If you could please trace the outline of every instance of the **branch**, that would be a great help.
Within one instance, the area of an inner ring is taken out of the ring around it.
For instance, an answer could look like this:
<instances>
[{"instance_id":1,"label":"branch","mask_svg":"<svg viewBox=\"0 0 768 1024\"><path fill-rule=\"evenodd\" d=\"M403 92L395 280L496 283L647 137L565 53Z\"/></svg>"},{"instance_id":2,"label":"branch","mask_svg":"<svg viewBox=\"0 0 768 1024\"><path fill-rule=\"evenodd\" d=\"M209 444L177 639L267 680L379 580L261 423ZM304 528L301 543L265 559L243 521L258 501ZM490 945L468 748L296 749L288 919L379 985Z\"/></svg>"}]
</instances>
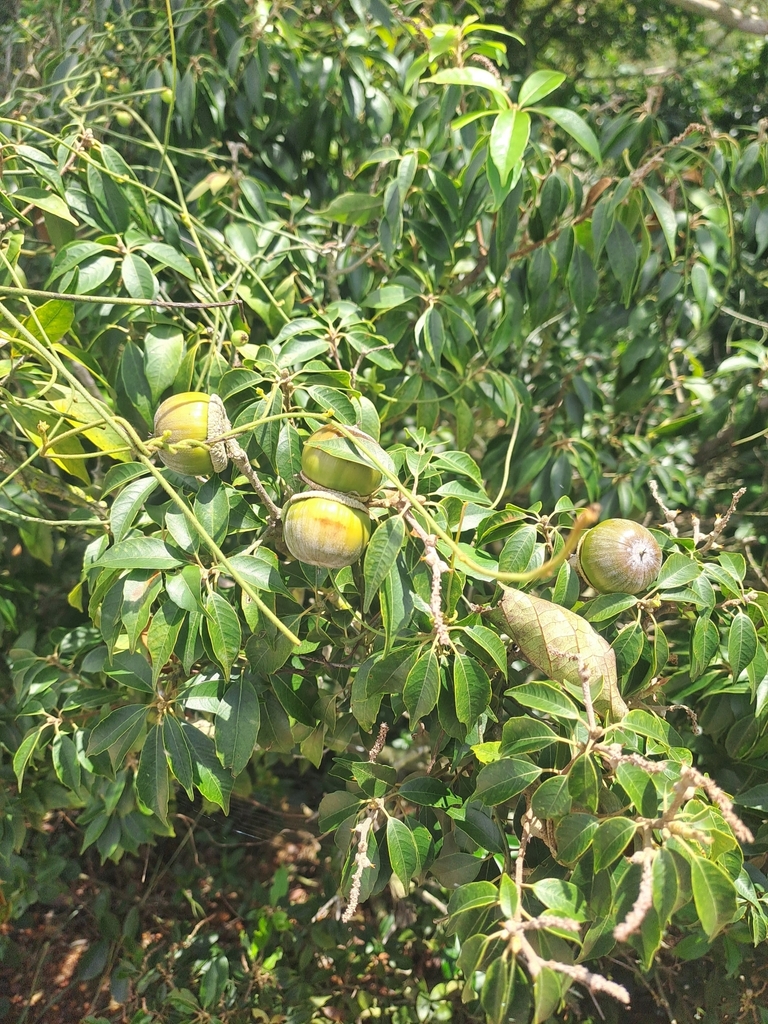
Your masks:
<instances>
[{"instance_id":1,"label":"branch","mask_svg":"<svg viewBox=\"0 0 768 1024\"><path fill-rule=\"evenodd\" d=\"M760 36L768 34L768 18L758 17L752 14L746 14L740 9L722 0L667 0L672 4L691 14L715 20L727 28Z\"/></svg>"}]
</instances>

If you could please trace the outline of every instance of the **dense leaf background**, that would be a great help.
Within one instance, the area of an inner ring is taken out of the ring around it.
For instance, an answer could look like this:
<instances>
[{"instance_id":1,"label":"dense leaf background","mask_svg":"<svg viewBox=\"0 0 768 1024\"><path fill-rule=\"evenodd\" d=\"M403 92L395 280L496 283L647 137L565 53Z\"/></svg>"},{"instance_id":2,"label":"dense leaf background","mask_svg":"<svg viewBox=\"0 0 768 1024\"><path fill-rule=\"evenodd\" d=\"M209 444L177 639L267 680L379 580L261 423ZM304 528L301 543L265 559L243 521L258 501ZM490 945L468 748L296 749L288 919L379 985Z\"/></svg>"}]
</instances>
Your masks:
<instances>
[{"instance_id":1,"label":"dense leaf background","mask_svg":"<svg viewBox=\"0 0 768 1024\"><path fill-rule=\"evenodd\" d=\"M512 3L482 12L471 5L178 3L99 3L85 9L28 4L4 28L0 263L1 515L2 526L0 716L0 966L11 980L0 1013L32 1021L54 1012L136 1024L183 1020L589 1020L629 1018L617 999L631 998L636 1019L762 1018L758 991L767 933L768 582L765 575L766 168L763 40L733 43L660 1L636 11L618 4ZM301 490L301 446L328 419L372 436L357 457L382 469L385 487L372 499L373 537L361 563L330 572L290 559L271 508ZM599 502L602 514L646 521L665 552L661 573L645 594L595 595L566 558L579 510ZM174 474L157 459L152 417L162 399L191 389L219 396L264 491L235 462L208 480ZM77 968L51 983L35 938L47 907L57 914L56 951L78 927Z\"/></svg>"}]
</instances>

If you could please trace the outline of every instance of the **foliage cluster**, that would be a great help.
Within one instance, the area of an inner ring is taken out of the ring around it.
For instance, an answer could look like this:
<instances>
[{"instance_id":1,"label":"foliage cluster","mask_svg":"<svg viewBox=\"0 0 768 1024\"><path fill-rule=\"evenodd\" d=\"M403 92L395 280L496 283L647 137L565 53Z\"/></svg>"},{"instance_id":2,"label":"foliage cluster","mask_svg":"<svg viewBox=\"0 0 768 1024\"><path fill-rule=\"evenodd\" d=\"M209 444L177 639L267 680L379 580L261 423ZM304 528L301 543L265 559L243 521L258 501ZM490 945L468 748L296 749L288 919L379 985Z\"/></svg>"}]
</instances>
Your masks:
<instances>
[{"instance_id":1,"label":"foliage cluster","mask_svg":"<svg viewBox=\"0 0 768 1024\"><path fill-rule=\"evenodd\" d=\"M764 549L766 151L759 127L732 137L695 121L674 133L659 112L636 106L595 116L570 100L562 71L522 72L521 40L470 11L383 2L276 7L249 0L204 9L184 0L161 10L120 5L75 16L60 43L36 47L3 105L0 276L4 573L0 582L6 665L0 703L0 874L9 918L50 894L50 873L31 868L29 834L60 812L76 817L83 847L114 863L173 831L177 788L228 810L232 793L248 794L261 767L298 763L326 771L318 826L336 842L344 918L386 887L399 898L432 879L451 893L445 911L461 977L450 993L490 1021L551 1019L576 981L601 1000L629 998L596 964L611 954L648 973L666 941L678 960L695 959L721 943L732 971L767 934L768 595L761 565ZM346 457L375 464L386 484L371 504L374 533L361 565L328 572L287 558L271 508L299 489L302 442L326 421L361 428L375 440ZM235 465L205 481L158 468L152 416L162 398L191 389L219 395L262 487ZM647 593L595 596L565 558L598 501L604 515L649 519L666 559ZM563 609L579 612L580 636L609 650L618 671L568 682L561 664L586 652L569 646ZM216 951L193 998L221 1020L233 993L226 954ZM33 608L77 563L66 612L34 618ZM523 631L506 612L523 593L545 600ZM190 1013L177 989L135 1024ZM129 968L116 962L111 982L119 1002L130 998ZM41 23L28 18L18 28L33 39Z\"/></svg>"}]
</instances>

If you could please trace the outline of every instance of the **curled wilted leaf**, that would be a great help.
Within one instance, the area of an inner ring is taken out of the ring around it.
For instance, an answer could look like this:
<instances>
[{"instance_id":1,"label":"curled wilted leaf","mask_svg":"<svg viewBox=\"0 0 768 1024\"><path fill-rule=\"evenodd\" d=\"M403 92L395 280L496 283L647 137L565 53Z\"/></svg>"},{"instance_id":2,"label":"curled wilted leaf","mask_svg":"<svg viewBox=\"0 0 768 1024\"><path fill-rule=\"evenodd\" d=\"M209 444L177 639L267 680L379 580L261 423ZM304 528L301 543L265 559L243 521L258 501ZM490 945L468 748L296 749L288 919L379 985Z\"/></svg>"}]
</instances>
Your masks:
<instances>
[{"instance_id":1,"label":"curled wilted leaf","mask_svg":"<svg viewBox=\"0 0 768 1024\"><path fill-rule=\"evenodd\" d=\"M589 679L595 710L600 714L609 714L613 720L623 717L628 709L618 690L616 662L613 650L585 619L560 606L529 594L505 587L501 603L491 616L520 649L524 657L554 681L562 684L566 690L578 697L583 695L581 672L585 671Z\"/></svg>"}]
</instances>

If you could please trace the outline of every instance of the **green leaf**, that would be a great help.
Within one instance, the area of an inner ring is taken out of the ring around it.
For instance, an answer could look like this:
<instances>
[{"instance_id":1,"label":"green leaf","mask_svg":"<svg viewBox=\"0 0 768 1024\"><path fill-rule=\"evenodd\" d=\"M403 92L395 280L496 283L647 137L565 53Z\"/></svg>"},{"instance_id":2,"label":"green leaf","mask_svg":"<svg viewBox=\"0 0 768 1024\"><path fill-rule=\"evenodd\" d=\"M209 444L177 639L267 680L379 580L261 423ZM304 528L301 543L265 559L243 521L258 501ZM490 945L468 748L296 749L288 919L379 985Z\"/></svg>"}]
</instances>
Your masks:
<instances>
[{"instance_id":1,"label":"green leaf","mask_svg":"<svg viewBox=\"0 0 768 1024\"><path fill-rule=\"evenodd\" d=\"M688 556L679 552L675 552L668 557L663 564L656 580L655 586L662 590L673 590L693 581L700 575L701 567Z\"/></svg>"},{"instance_id":2,"label":"green leaf","mask_svg":"<svg viewBox=\"0 0 768 1024\"><path fill-rule=\"evenodd\" d=\"M168 766L163 739L163 726L156 724L149 729L141 754L136 779L136 788L138 796L144 806L153 811L163 822L167 822L167 813L170 790Z\"/></svg>"},{"instance_id":3,"label":"green leaf","mask_svg":"<svg viewBox=\"0 0 768 1024\"><path fill-rule=\"evenodd\" d=\"M491 962L487 969L481 995L481 1005L487 1016L488 1024L505 1024L508 1018L508 1008L512 999L514 983L515 962L514 958L510 961L499 957Z\"/></svg>"},{"instance_id":4,"label":"green leaf","mask_svg":"<svg viewBox=\"0 0 768 1024\"><path fill-rule=\"evenodd\" d=\"M169 713L163 717L163 742L170 768L174 776L185 790L191 801L193 798L193 780L192 757L190 748L180 724L175 715Z\"/></svg>"},{"instance_id":5,"label":"green leaf","mask_svg":"<svg viewBox=\"0 0 768 1024\"><path fill-rule=\"evenodd\" d=\"M115 542L119 544L131 529L138 513L143 509L149 497L157 487L157 481L152 477L142 477L128 483L121 491L113 503L110 514L110 523Z\"/></svg>"},{"instance_id":6,"label":"green leaf","mask_svg":"<svg viewBox=\"0 0 768 1024\"><path fill-rule=\"evenodd\" d=\"M549 725L530 716L522 716L509 719L504 723L500 748L501 756L542 751L558 740L557 735Z\"/></svg>"},{"instance_id":7,"label":"green leaf","mask_svg":"<svg viewBox=\"0 0 768 1024\"><path fill-rule=\"evenodd\" d=\"M578 312L583 316L589 311L596 300L598 289L598 278L591 258L587 251L580 245L575 245L568 271L568 280L571 296Z\"/></svg>"},{"instance_id":8,"label":"green leaf","mask_svg":"<svg viewBox=\"0 0 768 1024\"><path fill-rule=\"evenodd\" d=\"M487 654L506 679L508 671L506 648L496 632L483 625L464 626L465 645L470 651L474 647L479 648L473 653L478 654Z\"/></svg>"},{"instance_id":9,"label":"green leaf","mask_svg":"<svg viewBox=\"0 0 768 1024\"><path fill-rule=\"evenodd\" d=\"M606 241L606 250L609 264L614 275L622 287L622 301L628 305L632 292L632 287L637 269L639 253L629 233L623 223L617 219Z\"/></svg>"},{"instance_id":10,"label":"green leaf","mask_svg":"<svg viewBox=\"0 0 768 1024\"><path fill-rule=\"evenodd\" d=\"M644 631L640 622L635 622L625 627L621 628L615 637L611 645L616 656L618 676L625 676L639 660L642 653L644 640Z\"/></svg>"},{"instance_id":11,"label":"green leaf","mask_svg":"<svg viewBox=\"0 0 768 1024\"><path fill-rule=\"evenodd\" d=\"M213 741L199 729L186 722L182 722L181 727L192 753L192 763L194 784L205 798L219 805L225 813L229 813L229 802L234 780L232 773L222 767L216 755Z\"/></svg>"},{"instance_id":12,"label":"green leaf","mask_svg":"<svg viewBox=\"0 0 768 1024\"><path fill-rule=\"evenodd\" d=\"M728 924L734 920L737 912L736 891L733 881L720 866L698 855L692 855L690 859L691 875L691 882L696 910L703 928L710 942Z\"/></svg>"},{"instance_id":13,"label":"green leaf","mask_svg":"<svg viewBox=\"0 0 768 1024\"><path fill-rule=\"evenodd\" d=\"M362 801L357 797L343 790L327 793L322 799L318 811L318 827L322 835L338 828L342 823L355 814L362 805Z\"/></svg>"},{"instance_id":14,"label":"green leaf","mask_svg":"<svg viewBox=\"0 0 768 1024\"><path fill-rule=\"evenodd\" d=\"M501 876L499 887L499 902L502 915L508 920L514 918L518 910L520 894L514 882L510 876L505 873Z\"/></svg>"},{"instance_id":15,"label":"green leaf","mask_svg":"<svg viewBox=\"0 0 768 1024\"><path fill-rule=\"evenodd\" d=\"M19 792L22 788L24 772L37 745L45 725L41 725L33 728L25 735L14 754L13 759L13 768L17 781Z\"/></svg>"},{"instance_id":16,"label":"green leaf","mask_svg":"<svg viewBox=\"0 0 768 1024\"><path fill-rule=\"evenodd\" d=\"M763 811L768 811L768 784L759 784L745 791L734 797L734 802L742 806L752 808Z\"/></svg>"},{"instance_id":17,"label":"green leaf","mask_svg":"<svg viewBox=\"0 0 768 1024\"><path fill-rule=\"evenodd\" d=\"M80 789L81 779L81 766L77 756L77 748L71 737L59 731L54 738L52 745L52 758L55 771L60 782L67 788L75 792Z\"/></svg>"},{"instance_id":18,"label":"green leaf","mask_svg":"<svg viewBox=\"0 0 768 1024\"><path fill-rule=\"evenodd\" d=\"M719 649L720 639L717 627L708 617L698 617L691 635L691 654L690 677L692 682L701 677L712 661Z\"/></svg>"},{"instance_id":19,"label":"green leaf","mask_svg":"<svg viewBox=\"0 0 768 1024\"><path fill-rule=\"evenodd\" d=\"M144 371L151 393L153 402L157 402L165 390L171 387L180 369L185 349L183 332L175 325L154 324L149 327L144 338Z\"/></svg>"},{"instance_id":20,"label":"green leaf","mask_svg":"<svg viewBox=\"0 0 768 1024\"><path fill-rule=\"evenodd\" d=\"M580 614L589 622L606 622L613 619L623 612L637 605L638 600L634 595L620 594L605 594L585 603L580 609Z\"/></svg>"},{"instance_id":21,"label":"green leaf","mask_svg":"<svg viewBox=\"0 0 768 1024\"><path fill-rule=\"evenodd\" d=\"M172 602L183 610L192 613L203 609L200 589L202 577L202 571L199 565L188 564L184 566L179 573L166 577L166 591Z\"/></svg>"},{"instance_id":22,"label":"green leaf","mask_svg":"<svg viewBox=\"0 0 768 1024\"><path fill-rule=\"evenodd\" d=\"M246 767L256 746L260 723L260 709L258 695L249 679L241 678L226 690L220 701L215 723L216 727L215 739L217 753L224 767L231 768L234 776L239 775Z\"/></svg>"},{"instance_id":23,"label":"green leaf","mask_svg":"<svg viewBox=\"0 0 768 1024\"><path fill-rule=\"evenodd\" d=\"M575 720L579 720L582 716L568 696L556 685L546 682L532 682L505 691L505 695L511 696L519 703L526 707L560 718Z\"/></svg>"},{"instance_id":24,"label":"green leaf","mask_svg":"<svg viewBox=\"0 0 768 1024\"><path fill-rule=\"evenodd\" d=\"M109 548L94 564L115 569L149 569L162 570L175 568L183 564L169 550L160 537L132 537Z\"/></svg>"},{"instance_id":25,"label":"green leaf","mask_svg":"<svg viewBox=\"0 0 768 1024\"><path fill-rule=\"evenodd\" d=\"M533 982L534 996L534 1011L532 1024L542 1024L551 1019L563 996L563 976L551 968L545 966L540 969Z\"/></svg>"},{"instance_id":26,"label":"green leaf","mask_svg":"<svg viewBox=\"0 0 768 1024\"><path fill-rule=\"evenodd\" d=\"M494 884L488 881L477 881L462 885L452 893L448 905L448 916L452 917L471 910L493 905L499 900L499 892Z\"/></svg>"},{"instance_id":27,"label":"green leaf","mask_svg":"<svg viewBox=\"0 0 768 1024\"><path fill-rule=\"evenodd\" d=\"M535 790L531 799L531 810L541 820L561 818L570 812L572 803L569 787L568 777L564 775L557 775L547 779Z\"/></svg>"},{"instance_id":28,"label":"green leaf","mask_svg":"<svg viewBox=\"0 0 768 1024\"><path fill-rule=\"evenodd\" d=\"M517 529L507 540L499 556L499 570L505 572L521 572L527 570L534 553L537 537L537 527L526 524Z\"/></svg>"},{"instance_id":29,"label":"green leaf","mask_svg":"<svg viewBox=\"0 0 768 1024\"><path fill-rule=\"evenodd\" d=\"M114 710L92 730L86 752L89 757L108 751L113 767L118 768L137 739L143 727L149 709L144 705L129 704Z\"/></svg>"},{"instance_id":30,"label":"green leaf","mask_svg":"<svg viewBox=\"0 0 768 1024\"><path fill-rule=\"evenodd\" d=\"M386 833L387 845L391 866L407 893L410 880L416 871L418 859L416 846L412 832L404 822L394 817L387 818Z\"/></svg>"},{"instance_id":31,"label":"green leaf","mask_svg":"<svg viewBox=\"0 0 768 1024\"><path fill-rule=\"evenodd\" d=\"M11 198L20 202L23 206L30 205L49 213L76 226L80 224L71 213L68 206L62 198L54 193L35 187L20 188L12 194Z\"/></svg>"},{"instance_id":32,"label":"green leaf","mask_svg":"<svg viewBox=\"0 0 768 1024\"><path fill-rule=\"evenodd\" d=\"M669 250L670 257L673 261L676 255L677 221L675 212L667 200L651 187L646 185L642 188L657 218Z\"/></svg>"},{"instance_id":33,"label":"green leaf","mask_svg":"<svg viewBox=\"0 0 768 1024\"><path fill-rule=\"evenodd\" d=\"M540 70L531 74L521 85L517 102L520 107L525 107L537 103L555 90L565 81L566 77L565 73L548 70Z\"/></svg>"},{"instance_id":34,"label":"green leaf","mask_svg":"<svg viewBox=\"0 0 768 1024\"><path fill-rule=\"evenodd\" d=\"M582 117L570 109L558 107L538 107L533 109L554 121L565 131L587 152L591 155L598 164L602 164L602 158L598 141L593 131Z\"/></svg>"},{"instance_id":35,"label":"green leaf","mask_svg":"<svg viewBox=\"0 0 768 1024\"><path fill-rule=\"evenodd\" d=\"M366 549L364 565L365 593L363 608L364 612L368 611L373 600L390 571L405 540L405 526L403 518L399 516L394 516L385 520L375 530Z\"/></svg>"},{"instance_id":36,"label":"green leaf","mask_svg":"<svg viewBox=\"0 0 768 1024\"><path fill-rule=\"evenodd\" d=\"M121 272L124 285L128 293L132 298L147 299L155 298L157 291L157 282L147 262L140 256L135 253L128 253L123 259L121 266Z\"/></svg>"},{"instance_id":37,"label":"green leaf","mask_svg":"<svg viewBox=\"0 0 768 1024\"><path fill-rule=\"evenodd\" d=\"M635 834L637 826L635 822L629 818L615 817L601 822L594 836L593 843L594 868L595 874L602 870L611 866L625 850Z\"/></svg>"},{"instance_id":38,"label":"green leaf","mask_svg":"<svg viewBox=\"0 0 768 1024\"><path fill-rule=\"evenodd\" d=\"M61 300L48 300L36 309L22 321L25 327L36 339L51 344L60 341L70 329L74 320L75 309L72 303Z\"/></svg>"},{"instance_id":39,"label":"green leaf","mask_svg":"<svg viewBox=\"0 0 768 1024\"><path fill-rule=\"evenodd\" d=\"M217 475L206 481L195 496L193 508L195 517L218 545L227 537L229 523L230 507L228 491Z\"/></svg>"},{"instance_id":40,"label":"green leaf","mask_svg":"<svg viewBox=\"0 0 768 1024\"><path fill-rule=\"evenodd\" d=\"M531 127L530 116L527 112L519 109L507 109L498 114L491 129L489 147L489 155L498 171L502 186L506 184L515 166L522 157L529 140Z\"/></svg>"},{"instance_id":41,"label":"green leaf","mask_svg":"<svg viewBox=\"0 0 768 1024\"><path fill-rule=\"evenodd\" d=\"M555 837L557 848L557 860L561 863L568 865L575 864L583 855L591 844L598 825L597 819L591 815L580 813L570 813L561 819L556 826Z\"/></svg>"},{"instance_id":42,"label":"green leaf","mask_svg":"<svg viewBox=\"0 0 768 1024\"><path fill-rule=\"evenodd\" d=\"M152 684L156 685L161 672L170 659L176 644L181 627L185 617L184 611L171 601L166 601L157 610L151 620L146 639L146 645L152 661Z\"/></svg>"},{"instance_id":43,"label":"green leaf","mask_svg":"<svg viewBox=\"0 0 768 1024\"><path fill-rule=\"evenodd\" d=\"M422 81L446 85L455 85L480 88L491 92L501 109L508 107L509 97L503 89L495 76L486 70L475 67L464 67L462 68L452 68L439 71L433 76Z\"/></svg>"},{"instance_id":44,"label":"green leaf","mask_svg":"<svg viewBox=\"0 0 768 1024\"><path fill-rule=\"evenodd\" d=\"M576 921L584 921L590 917L590 912L582 892L576 885L559 878L549 877L535 882L532 887L534 895L544 906L558 916L568 917Z\"/></svg>"},{"instance_id":45,"label":"green leaf","mask_svg":"<svg viewBox=\"0 0 768 1024\"><path fill-rule=\"evenodd\" d=\"M418 722L429 714L437 704L440 682L439 661L435 650L432 646L426 654L418 659L408 674L403 691L403 698L411 723L412 731L416 729Z\"/></svg>"},{"instance_id":46,"label":"green leaf","mask_svg":"<svg viewBox=\"0 0 768 1024\"><path fill-rule=\"evenodd\" d=\"M453 675L455 706L458 719L465 725L471 728L486 708L491 698L491 690L490 681L484 670L474 659L461 655L456 655L454 662L454 671Z\"/></svg>"},{"instance_id":47,"label":"green leaf","mask_svg":"<svg viewBox=\"0 0 768 1024\"><path fill-rule=\"evenodd\" d=\"M512 799L520 793L541 774L541 769L526 758L503 758L483 767L478 774L474 798L481 801L489 807L504 803Z\"/></svg>"},{"instance_id":48,"label":"green leaf","mask_svg":"<svg viewBox=\"0 0 768 1024\"><path fill-rule=\"evenodd\" d=\"M751 663L757 652L758 639L755 627L748 615L738 612L733 618L730 625L728 637L728 658L734 680L738 678L742 671Z\"/></svg>"},{"instance_id":49,"label":"green leaf","mask_svg":"<svg viewBox=\"0 0 768 1024\"><path fill-rule=\"evenodd\" d=\"M153 676L146 658L142 653L122 650L114 653L109 661L104 665L103 670L107 676L114 679L121 685L149 694L154 694Z\"/></svg>"},{"instance_id":50,"label":"green leaf","mask_svg":"<svg viewBox=\"0 0 768 1024\"><path fill-rule=\"evenodd\" d=\"M189 280L194 281L196 277L192 264L186 256L168 244L154 241L148 241L138 245L139 249L163 265L176 271Z\"/></svg>"},{"instance_id":51,"label":"green leaf","mask_svg":"<svg viewBox=\"0 0 768 1024\"><path fill-rule=\"evenodd\" d=\"M450 796L450 792L447 786L439 780L426 776L418 776L404 780L399 789L400 797L410 803L419 806L446 806Z\"/></svg>"},{"instance_id":52,"label":"green leaf","mask_svg":"<svg viewBox=\"0 0 768 1024\"><path fill-rule=\"evenodd\" d=\"M344 193L335 197L326 208L318 212L318 216L331 220L347 224L363 225L381 214L382 204L381 196L374 196L364 193Z\"/></svg>"},{"instance_id":53,"label":"green leaf","mask_svg":"<svg viewBox=\"0 0 768 1024\"><path fill-rule=\"evenodd\" d=\"M229 679L233 665L240 652L242 637L240 622L236 613L226 599L215 591L209 593L205 600L205 622L214 658L222 670L225 680Z\"/></svg>"}]
</instances>

